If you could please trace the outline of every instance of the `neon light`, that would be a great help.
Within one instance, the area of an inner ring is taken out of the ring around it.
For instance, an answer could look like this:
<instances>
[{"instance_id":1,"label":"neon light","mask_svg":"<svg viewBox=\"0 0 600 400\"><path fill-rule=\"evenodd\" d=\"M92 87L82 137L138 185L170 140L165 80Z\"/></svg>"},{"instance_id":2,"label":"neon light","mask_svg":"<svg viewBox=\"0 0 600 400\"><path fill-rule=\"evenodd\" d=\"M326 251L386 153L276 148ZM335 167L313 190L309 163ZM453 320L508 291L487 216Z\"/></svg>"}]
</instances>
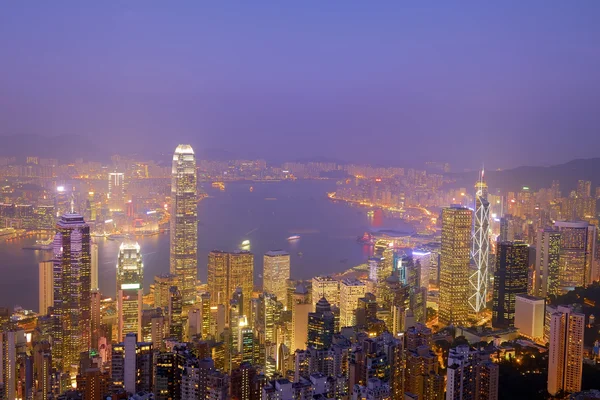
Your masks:
<instances>
[{"instance_id":1,"label":"neon light","mask_svg":"<svg viewBox=\"0 0 600 400\"><path fill-rule=\"evenodd\" d=\"M147 215L156 214L156 210L150 210L152 211L147 211L146 213Z\"/></svg>"},{"instance_id":2,"label":"neon light","mask_svg":"<svg viewBox=\"0 0 600 400\"><path fill-rule=\"evenodd\" d=\"M140 284L138 283L135 283L131 284L121 284L121 288L122 290L133 289L140 289Z\"/></svg>"}]
</instances>

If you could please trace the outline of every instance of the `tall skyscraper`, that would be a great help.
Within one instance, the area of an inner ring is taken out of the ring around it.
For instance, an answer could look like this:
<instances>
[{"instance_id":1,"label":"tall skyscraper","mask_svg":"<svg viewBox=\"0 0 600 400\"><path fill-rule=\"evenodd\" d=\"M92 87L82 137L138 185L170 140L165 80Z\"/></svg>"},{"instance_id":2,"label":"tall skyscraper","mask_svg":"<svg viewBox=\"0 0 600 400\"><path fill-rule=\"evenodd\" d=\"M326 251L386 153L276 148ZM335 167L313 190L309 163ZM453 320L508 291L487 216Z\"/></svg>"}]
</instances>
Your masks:
<instances>
[{"instance_id":1,"label":"tall skyscraper","mask_svg":"<svg viewBox=\"0 0 600 400\"><path fill-rule=\"evenodd\" d=\"M228 308L231 298L238 287L242 289L242 294L243 302L241 306L242 315L249 316L250 308L250 302L252 298L253 286L254 257L252 253L245 251L232 252L232 253L214 250L209 253L208 258L208 272L207 283L212 307L221 304Z\"/></svg>"},{"instance_id":2,"label":"tall skyscraper","mask_svg":"<svg viewBox=\"0 0 600 400\"><path fill-rule=\"evenodd\" d=\"M333 336L335 332L335 318L330 305L325 297L323 297L317 302L315 312L308 313L308 339L307 344L317 349L325 349L331 347Z\"/></svg>"},{"instance_id":3,"label":"tall skyscraper","mask_svg":"<svg viewBox=\"0 0 600 400\"><path fill-rule=\"evenodd\" d=\"M53 269L54 263L51 261L43 261L39 263L39 313L42 315L46 315L48 311L48 307L52 307L54 301L53 297L54 293L53 282Z\"/></svg>"},{"instance_id":4,"label":"tall skyscraper","mask_svg":"<svg viewBox=\"0 0 600 400\"><path fill-rule=\"evenodd\" d=\"M307 348L306 346L308 335L308 316L312 309L312 305L310 301L309 293L304 285L301 284L297 286L293 295L292 312L292 350Z\"/></svg>"},{"instance_id":5,"label":"tall skyscraper","mask_svg":"<svg viewBox=\"0 0 600 400\"><path fill-rule=\"evenodd\" d=\"M536 249L536 260L534 273L533 292L534 296L545 297L552 295L559 295L559 264L561 236L559 231L554 229L540 229L537 234Z\"/></svg>"},{"instance_id":6,"label":"tall skyscraper","mask_svg":"<svg viewBox=\"0 0 600 400\"><path fill-rule=\"evenodd\" d=\"M473 213L470 209L455 205L442 209L442 230L440 264L440 285L439 316L440 325L463 325L467 323L469 311L468 299L469 293L469 271L471 244L471 229Z\"/></svg>"},{"instance_id":7,"label":"tall skyscraper","mask_svg":"<svg viewBox=\"0 0 600 400\"><path fill-rule=\"evenodd\" d=\"M550 328L549 353L548 380L548 391L551 395L555 395L560 391L571 393L581 391L583 356L585 315L575 312L571 307L563 306L559 306L556 311L551 315Z\"/></svg>"},{"instance_id":8,"label":"tall skyscraper","mask_svg":"<svg viewBox=\"0 0 600 400\"><path fill-rule=\"evenodd\" d=\"M61 216L57 224L57 231L53 241L54 261L54 311L60 322L60 328L55 331L52 356L63 371L69 373L74 377L78 367L80 353L89 350L91 343L91 271L90 248L90 229L81 215L74 213L72 204L71 212Z\"/></svg>"},{"instance_id":9,"label":"tall skyscraper","mask_svg":"<svg viewBox=\"0 0 600 400\"><path fill-rule=\"evenodd\" d=\"M191 146L182 144L177 147L173 156L172 171L171 198L170 243L170 272L178 277L178 288L181 292L184 305L196 303L197 263L197 247L198 243L197 230L197 183L196 162L194 152Z\"/></svg>"},{"instance_id":10,"label":"tall skyscraper","mask_svg":"<svg viewBox=\"0 0 600 400\"><path fill-rule=\"evenodd\" d=\"M125 198L124 196L125 192L124 187L124 174L117 172L112 172L108 174L108 197L109 209L112 211L122 211L124 207Z\"/></svg>"},{"instance_id":11,"label":"tall skyscraper","mask_svg":"<svg viewBox=\"0 0 600 400\"><path fill-rule=\"evenodd\" d=\"M490 220L487 184L484 178L484 172L482 169L479 180L475 186L476 190L475 201L475 214L472 257L475 265L475 270L471 272L469 279L470 287L469 300L469 304L474 311L478 313L483 310L486 306L489 278L489 254L490 246L489 239L490 231L489 224Z\"/></svg>"},{"instance_id":12,"label":"tall skyscraper","mask_svg":"<svg viewBox=\"0 0 600 400\"><path fill-rule=\"evenodd\" d=\"M586 222L569 222L557 221L554 226L560 231L559 280L558 286L560 291L565 292L576 287L587 286L599 278L594 260L597 235L597 227Z\"/></svg>"},{"instance_id":13,"label":"tall skyscraper","mask_svg":"<svg viewBox=\"0 0 600 400\"><path fill-rule=\"evenodd\" d=\"M356 317L355 313L358 306L358 299L364 297L366 292L366 285L362 282L356 279L352 279L348 278L341 281L340 284L340 327L352 326L356 325Z\"/></svg>"},{"instance_id":14,"label":"tall skyscraper","mask_svg":"<svg viewBox=\"0 0 600 400\"><path fill-rule=\"evenodd\" d=\"M528 283L529 261L529 246L523 242L503 242L497 247L496 268L494 279L494 285L492 315L492 326L496 328L506 328L514 326L516 295L527 295Z\"/></svg>"},{"instance_id":15,"label":"tall skyscraper","mask_svg":"<svg viewBox=\"0 0 600 400\"><path fill-rule=\"evenodd\" d=\"M520 334L537 341L542 342L544 334L545 308L545 299L543 298L532 296L525 294L515 296L515 310L514 327L518 329Z\"/></svg>"},{"instance_id":16,"label":"tall skyscraper","mask_svg":"<svg viewBox=\"0 0 600 400\"><path fill-rule=\"evenodd\" d=\"M130 333L134 333L138 337L142 338L141 323L143 300L143 266L141 249L138 243L122 243L119 248L116 279L117 295L118 335L118 341L125 340L125 336Z\"/></svg>"},{"instance_id":17,"label":"tall skyscraper","mask_svg":"<svg viewBox=\"0 0 600 400\"><path fill-rule=\"evenodd\" d=\"M91 289L99 289L98 272L98 244L92 241L90 245L91 270Z\"/></svg>"},{"instance_id":18,"label":"tall skyscraper","mask_svg":"<svg viewBox=\"0 0 600 400\"><path fill-rule=\"evenodd\" d=\"M287 289L286 280L290 278L290 256L287 252L280 250L265 252L263 259L263 291L265 292L274 294L279 301L283 302L286 297Z\"/></svg>"}]
</instances>

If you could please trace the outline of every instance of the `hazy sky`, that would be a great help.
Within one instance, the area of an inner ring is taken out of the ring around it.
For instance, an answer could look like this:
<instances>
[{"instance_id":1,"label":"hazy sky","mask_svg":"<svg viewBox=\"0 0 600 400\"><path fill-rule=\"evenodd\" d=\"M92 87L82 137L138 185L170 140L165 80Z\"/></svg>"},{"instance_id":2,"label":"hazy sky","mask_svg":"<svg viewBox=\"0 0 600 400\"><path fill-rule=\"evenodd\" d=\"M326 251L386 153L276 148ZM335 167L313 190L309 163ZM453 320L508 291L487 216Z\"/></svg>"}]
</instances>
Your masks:
<instances>
[{"instance_id":1,"label":"hazy sky","mask_svg":"<svg viewBox=\"0 0 600 400\"><path fill-rule=\"evenodd\" d=\"M600 1L448 1L428 2L374 1L76 1L4 2L0 9L0 135L31 133L46 135L75 134L90 135L115 142L115 153L121 147L145 150L172 149L179 142L191 142L195 147L222 148L241 156L275 159L320 156L349 160L399 164L429 160L444 160L459 166L507 167L513 165L551 164L576 158L600 156Z\"/></svg>"}]
</instances>

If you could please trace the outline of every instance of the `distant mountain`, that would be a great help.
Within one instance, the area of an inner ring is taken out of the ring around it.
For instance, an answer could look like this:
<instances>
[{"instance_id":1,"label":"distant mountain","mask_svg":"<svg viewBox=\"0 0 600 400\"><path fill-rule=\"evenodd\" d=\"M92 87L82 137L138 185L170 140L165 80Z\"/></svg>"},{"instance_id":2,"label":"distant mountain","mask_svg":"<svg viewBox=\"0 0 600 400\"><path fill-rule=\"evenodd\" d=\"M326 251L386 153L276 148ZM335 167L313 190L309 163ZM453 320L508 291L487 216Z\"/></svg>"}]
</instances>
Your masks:
<instances>
[{"instance_id":1,"label":"distant mountain","mask_svg":"<svg viewBox=\"0 0 600 400\"><path fill-rule=\"evenodd\" d=\"M578 159L562 164L545 167L523 166L512 169L499 171L485 171L485 177L487 182L491 189L500 189L505 191L510 190L515 191L525 186L529 187L533 190L550 187L553 180L558 180L563 195L576 188L578 180L588 180L592 182L592 191L600 185L600 158L592 158L590 159ZM478 172L471 172L451 174L457 181L452 186L472 188L478 178Z\"/></svg>"},{"instance_id":2,"label":"distant mountain","mask_svg":"<svg viewBox=\"0 0 600 400\"><path fill-rule=\"evenodd\" d=\"M106 141L100 140L91 140L85 136L73 135L63 135L51 137L47 137L33 134L22 134L20 135L14 135L0 136L0 156L15 156L20 161L24 159L28 156L37 156L45 158L55 158L62 162L71 162L78 158L83 158L87 160L102 161L106 159L110 156L109 145Z\"/></svg>"}]
</instances>

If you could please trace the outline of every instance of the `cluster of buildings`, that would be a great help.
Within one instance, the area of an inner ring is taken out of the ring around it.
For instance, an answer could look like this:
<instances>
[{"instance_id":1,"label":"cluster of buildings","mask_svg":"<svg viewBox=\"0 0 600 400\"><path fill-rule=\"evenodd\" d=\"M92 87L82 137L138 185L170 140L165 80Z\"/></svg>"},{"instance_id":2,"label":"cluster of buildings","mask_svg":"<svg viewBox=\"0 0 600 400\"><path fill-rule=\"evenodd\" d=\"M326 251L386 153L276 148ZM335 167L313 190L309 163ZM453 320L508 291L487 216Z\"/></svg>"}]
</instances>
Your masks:
<instances>
[{"instance_id":1,"label":"cluster of buildings","mask_svg":"<svg viewBox=\"0 0 600 400\"><path fill-rule=\"evenodd\" d=\"M526 337L532 345L548 348L548 393L578 393L581 389L586 317L577 306L548 304L547 300L577 287L588 286L600 279L595 212L590 212L590 184L580 182L580 189L564 201L569 220L555 220L532 201L548 194L509 196L507 212L494 217L493 196L489 195L483 172L475 186L474 208L457 205L443 208L435 223L442 225L435 254L424 248L405 253L394 246L394 240L376 242L363 275L317 276L308 281L293 281L290 275L290 254L276 249L262 255L262 286L254 285L255 255L248 251L210 251L207 262L208 276L206 283L198 283L198 171L195 153L189 145L177 146L170 170L170 189L160 201L168 201L170 248L170 273L154 277L151 287L144 288L144 265L140 246L131 240L122 241L116 259L116 293L102 293L98 285L98 256L92 240L95 225L106 207L114 218L129 204L124 182L130 177L147 174L148 167L122 160L127 173L108 172L108 195L96 209L89 200L79 213L74 195L59 197L55 211L61 212L53 228L52 259L39 264L40 311L32 316L0 309L0 392L5 399L266 399L348 399L385 400L498 399L500 376L495 350L461 344L444 352L434 340L448 340L446 328L462 333L472 343ZM413 170L373 171L350 166L348 172L370 174L387 173L401 185L442 185L437 176ZM338 170L336 165L312 163L303 170L293 163L283 167L309 174ZM235 166L251 173L266 166L245 163ZM550 206L562 197L555 190Z\"/></svg>"}]
</instances>

